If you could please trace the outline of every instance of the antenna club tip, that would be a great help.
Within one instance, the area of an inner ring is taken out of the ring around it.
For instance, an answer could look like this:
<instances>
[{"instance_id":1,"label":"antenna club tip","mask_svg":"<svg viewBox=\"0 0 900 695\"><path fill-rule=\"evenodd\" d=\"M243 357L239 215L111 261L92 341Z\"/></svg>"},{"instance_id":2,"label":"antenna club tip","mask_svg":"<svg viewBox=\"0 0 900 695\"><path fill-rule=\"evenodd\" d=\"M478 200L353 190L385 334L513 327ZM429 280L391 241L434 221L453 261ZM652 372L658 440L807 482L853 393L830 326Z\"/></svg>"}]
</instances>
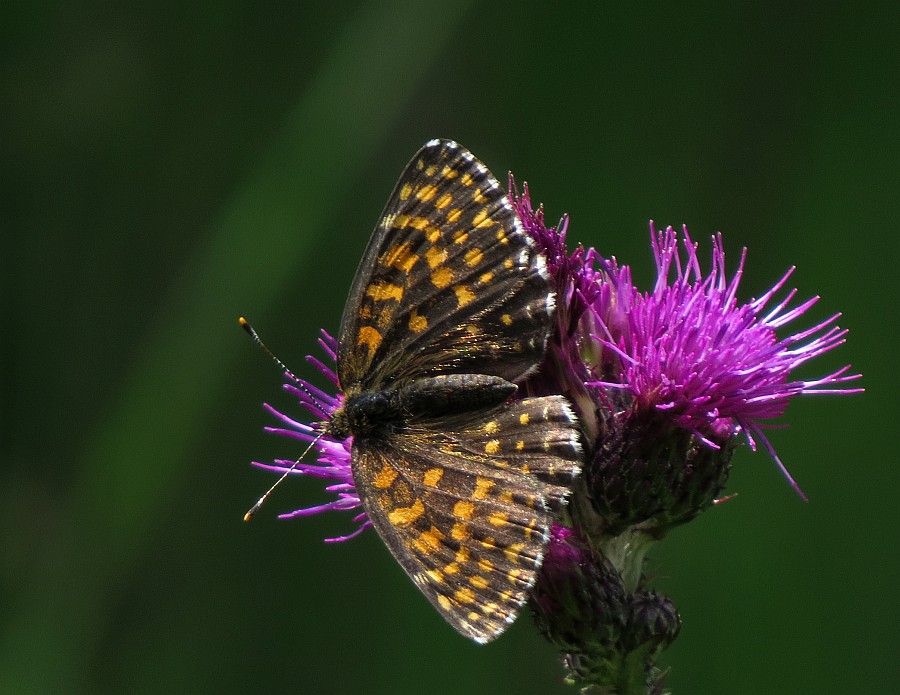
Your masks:
<instances>
[{"instance_id":1,"label":"antenna club tip","mask_svg":"<svg viewBox=\"0 0 900 695\"><path fill-rule=\"evenodd\" d=\"M246 318L241 315L238 319L240 325L243 329L249 333L252 333L252 328Z\"/></svg>"},{"instance_id":2,"label":"antenna club tip","mask_svg":"<svg viewBox=\"0 0 900 695\"><path fill-rule=\"evenodd\" d=\"M254 510L249 511L244 514L243 519L244 522L248 522L252 519L254 514Z\"/></svg>"}]
</instances>

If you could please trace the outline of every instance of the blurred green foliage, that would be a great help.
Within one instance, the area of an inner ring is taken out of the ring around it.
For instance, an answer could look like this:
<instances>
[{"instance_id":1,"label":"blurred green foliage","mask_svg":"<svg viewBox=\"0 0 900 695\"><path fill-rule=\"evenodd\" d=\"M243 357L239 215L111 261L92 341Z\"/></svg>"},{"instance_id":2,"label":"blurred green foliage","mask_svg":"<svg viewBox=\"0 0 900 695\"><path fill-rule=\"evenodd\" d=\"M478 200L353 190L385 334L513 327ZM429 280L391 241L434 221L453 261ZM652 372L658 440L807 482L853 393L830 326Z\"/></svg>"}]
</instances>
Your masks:
<instances>
[{"instance_id":1,"label":"blurred green foliage","mask_svg":"<svg viewBox=\"0 0 900 695\"><path fill-rule=\"evenodd\" d=\"M324 499L316 482L285 484L251 525L240 516L271 481L247 462L297 452L262 433L264 399L291 410L276 369L246 340L235 319L246 313L283 360L301 373L320 326L335 331L353 271L384 200L407 159L431 136L458 138L499 175L512 168L551 217L572 214L571 237L633 265L639 284L652 278L646 223L687 224L699 240L721 228L733 261L742 245L750 247L744 298L762 291L793 263L801 297L822 294L816 317L843 310L850 343L809 370L810 377L850 362L866 375L862 397L802 399L791 407L789 428L770 437L812 501L800 503L764 454L740 453L730 490L740 497L674 533L654 554L648 569L682 609L685 629L667 657L675 693L893 693L898 679L897 457L886 430L897 420L897 373L888 365L897 333L898 99L897 9L887 1L828 9L813 4L749 3L570 5L539 3L164 3L11 3L2 10L3 337L0 358L0 532L0 693L565 693L553 651L524 619L490 647L476 647L453 633L410 585L373 533L334 547L319 540L353 528L341 515L279 523L274 513Z\"/></svg>"}]
</instances>

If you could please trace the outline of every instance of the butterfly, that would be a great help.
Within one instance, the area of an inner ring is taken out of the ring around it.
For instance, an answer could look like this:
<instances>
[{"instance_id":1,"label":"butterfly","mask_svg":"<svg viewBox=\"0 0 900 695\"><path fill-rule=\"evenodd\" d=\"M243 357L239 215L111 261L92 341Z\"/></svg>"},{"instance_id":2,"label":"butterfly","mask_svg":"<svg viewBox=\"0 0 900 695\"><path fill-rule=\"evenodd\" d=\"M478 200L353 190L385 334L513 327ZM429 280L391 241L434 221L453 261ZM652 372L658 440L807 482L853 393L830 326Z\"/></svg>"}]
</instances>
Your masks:
<instances>
[{"instance_id":1,"label":"butterfly","mask_svg":"<svg viewBox=\"0 0 900 695\"><path fill-rule=\"evenodd\" d=\"M549 539L550 526L563 506L580 468L581 451L577 420L563 396L519 397L519 385L542 361L556 308L546 261L524 229L510 201L488 169L467 150L451 140L431 140L412 158L395 186L361 260L344 309L338 337L337 373L343 396L342 404L321 427L326 435L339 441L352 436L351 467L355 486L368 518L391 553L438 612L460 633L482 644L494 639L517 617L534 583Z\"/></svg>"}]
</instances>

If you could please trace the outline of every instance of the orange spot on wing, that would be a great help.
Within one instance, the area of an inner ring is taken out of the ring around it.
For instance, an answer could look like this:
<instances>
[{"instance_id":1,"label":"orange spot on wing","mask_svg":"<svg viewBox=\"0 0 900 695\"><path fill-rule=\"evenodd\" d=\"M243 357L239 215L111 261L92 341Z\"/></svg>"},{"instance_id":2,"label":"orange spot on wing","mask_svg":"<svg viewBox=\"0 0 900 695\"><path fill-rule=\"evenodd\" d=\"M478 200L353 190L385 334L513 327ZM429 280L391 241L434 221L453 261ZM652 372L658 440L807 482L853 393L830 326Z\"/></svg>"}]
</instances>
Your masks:
<instances>
[{"instance_id":1,"label":"orange spot on wing","mask_svg":"<svg viewBox=\"0 0 900 695\"><path fill-rule=\"evenodd\" d=\"M407 526L411 524L425 513L424 505L421 500L416 500L410 507L398 507L392 510L388 514L388 518L391 523L397 526ZM426 535L423 532L422 536Z\"/></svg>"},{"instance_id":2,"label":"orange spot on wing","mask_svg":"<svg viewBox=\"0 0 900 695\"><path fill-rule=\"evenodd\" d=\"M498 527L506 525L508 522L508 515L503 512L496 511L492 513L488 516L489 523L493 525Z\"/></svg>"},{"instance_id":3,"label":"orange spot on wing","mask_svg":"<svg viewBox=\"0 0 900 695\"><path fill-rule=\"evenodd\" d=\"M398 476L398 472L386 462L373 481L374 486L379 489L385 489L391 486Z\"/></svg>"},{"instance_id":4,"label":"orange spot on wing","mask_svg":"<svg viewBox=\"0 0 900 695\"><path fill-rule=\"evenodd\" d=\"M437 189L436 185L429 184L424 186L415 193L417 199L422 202L426 202L431 200L436 195Z\"/></svg>"},{"instance_id":5,"label":"orange spot on wing","mask_svg":"<svg viewBox=\"0 0 900 695\"><path fill-rule=\"evenodd\" d=\"M448 254L447 250L444 248L440 248L435 246L428 249L425 253L425 257L428 264L433 269L439 266L447 260Z\"/></svg>"},{"instance_id":6,"label":"orange spot on wing","mask_svg":"<svg viewBox=\"0 0 900 695\"><path fill-rule=\"evenodd\" d=\"M420 333L428 327L428 322L426 317L418 314L418 312L414 309L411 314L408 323L409 330L415 333Z\"/></svg>"},{"instance_id":7,"label":"orange spot on wing","mask_svg":"<svg viewBox=\"0 0 900 695\"><path fill-rule=\"evenodd\" d=\"M462 587L454 593L454 598L460 603L470 604L475 602L475 596L474 592L470 589L466 587Z\"/></svg>"},{"instance_id":8,"label":"orange spot on wing","mask_svg":"<svg viewBox=\"0 0 900 695\"><path fill-rule=\"evenodd\" d=\"M476 486L472 495L473 499L480 500L485 499L488 495L491 488L495 486L495 482L489 479L481 477L476 477Z\"/></svg>"},{"instance_id":9,"label":"orange spot on wing","mask_svg":"<svg viewBox=\"0 0 900 695\"><path fill-rule=\"evenodd\" d=\"M507 577L510 583L514 585L524 587L528 585L527 574L528 574L525 570L519 569L513 569L508 572Z\"/></svg>"},{"instance_id":10,"label":"orange spot on wing","mask_svg":"<svg viewBox=\"0 0 900 695\"><path fill-rule=\"evenodd\" d=\"M357 339L357 344L360 346L364 345L368 346L370 353L374 353L378 348L382 341L382 335L378 330L371 326L363 326L359 329L359 333Z\"/></svg>"},{"instance_id":11,"label":"orange spot on wing","mask_svg":"<svg viewBox=\"0 0 900 695\"><path fill-rule=\"evenodd\" d=\"M444 474L444 468L433 468L428 470L427 470L423 476L423 485L430 487L436 487Z\"/></svg>"},{"instance_id":12,"label":"orange spot on wing","mask_svg":"<svg viewBox=\"0 0 900 695\"><path fill-rule=\"evenodd\" d=\"M426 549L422 552L428 553L436 551L440 549L441 543L446 537L440 530L433 526L427 531L425 531L420 534L417 540L421 543L420 550L424 547Z\"/></svg>"},{"instance_id":13,"label":"orange spot on wing","mask_svg":"<svg viewBox=\"0 0 900 695\"><path fill-rule=\"evenodd\" d=\"M493 572L495 569L495 567L491 561L486 558L481 558L478 562L478 566L479 570L487 574Z\"/></svg>"},{"instance_id":14,"label":"orange spot on wing","mask_svg":"<svg viewBox=\"0 0 900 695\"><path fill-rule=\"evenodd\" d=\"M399 301L402 299L404 291L402 287L387 282L383 282L373 283L366 288L366 295L370 297L375 301L379 301L394 300Z\"/></svg>"},{"instance_id":15,"label":"orange spot on wing","mask_svg":"<svg viewBox=\"0 0 900 695\"><path fill-rule=\"evenodd\" d=\"M412 270L418 260L418 256L411 251L411 243L405 242L390 248L379 260L379 264L396 268L408 273Z\"/></svg>"},{"instance_id":16,"label":"orange spot on wing","mask_svg":"<svg viewBox=\"0 0 900 695\"><path fill-rule=\"evenodd\" d=\"M463 541L468 540L471 536L471 530L464 522L456 522L451 529L451 537L457 541Z\"/></svg>"},{"instance_id":17,"label":"orange spot on wing","mask_svg":"<svg viewBox=\"0 0 900 695\"><path fill-rule=\"evenodd\" d=\"M484 590L490 585L487 579L479 575L475 575L469 578L469 582L472 586L479 590Z\"/></svg>"},{"instance_id":18,"label":"orange spot on wing","mask_svg":"<svg viewBox=\"0 0 900 695\"><path fill-rule=\"evenodd\" d=\"M449 268L441 267L432 272L431 277L431 281L434 286L440 289L447 287L453 280L453 273Z\"/></svg>"},{"instance_id":19,"label":"orange spot on wing","mask_svg":"<svg viewBox=\"0 0 900 695\"><path fill-rule=\"evenodd\" d=\"M467 285L458 285L453 288L457 298L458 307L463 307L475 300L475 294Z\"/></svg>"},{"instance_id":20,"label":"orange spot on wing","mask_svg":"<svg viewBox=\"0 0 900 695\"><path fill-rule=\"evenodd\" d=\"M434 204L437 209L443 209L447 207L452 202L453 198L452 194L447 193L442 196L436 200Z\"/></svg>"},{"instance_id":21,"label":"orange spot on wing","mask_svg":"<svg viewBox=\"0 0 900 695\"><path fill-rule=\"evenodd\" d=\"M482 250L478 248L474 248L465 253L464 259L466 263L470 266L476 266L482 262L484 258L484 254Z\"/></svg>"},{"instance_id":22,"label":"orange spot on wing","mask_svg":"<svg viewBox=\"0 0 900 695\"><path fill-rule=\"evenodd\" d=\"M465 500L461 500L456 502L453 509L453 513L455 517L466 520L471 518L474 512L474 505L472 502Z\"/></svg>"},{"instance_id":23,"label":"orange spot on wing","mask_svg":"<svg viewBox=\"0 0 900 695\"><path fill-rule=\"evenodd\" d=\"M521 551L526 547L524 543L515 543L504 549L504 554L511 563L519 564Z\"/></svg>"}]
</instances>

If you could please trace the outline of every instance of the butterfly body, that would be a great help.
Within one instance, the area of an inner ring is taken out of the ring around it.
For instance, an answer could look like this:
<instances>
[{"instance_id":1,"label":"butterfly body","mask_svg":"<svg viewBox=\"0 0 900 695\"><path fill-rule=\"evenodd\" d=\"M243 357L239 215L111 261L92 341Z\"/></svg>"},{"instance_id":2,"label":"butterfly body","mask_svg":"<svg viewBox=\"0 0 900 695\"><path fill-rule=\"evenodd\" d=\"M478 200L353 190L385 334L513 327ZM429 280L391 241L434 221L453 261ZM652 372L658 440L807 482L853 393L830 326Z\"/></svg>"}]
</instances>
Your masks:
<instances>
[{"instance_id":1,"label":"butterfly body","mask_svg":"<svg viewBox=\"0 0 900 695\"><path fill-rule=\"evenodd\" d=\"M354 483L368 517L392 554L429 600L458 631L480 643L495 638L517 616L535 580L549 536L550 525L562 506L579 469L580 451L577 423L566 401L560 396L518 398L519 385L542 359L556 304L545 262L524 231L508 199L485 166L453 141L433 140L420 150L402 174L360 263L344 310L338 342L337 371L343 394L342 404L324 425L325 433L338 441L352 436L351 463Z\"/></svg>"},{"instance_id":2,"label":"butterfly body","mask_svg":"<svg viewBox=\"0 0 900 695\"><path fill-rule=\"evenodd\" d=\"M352 434L358 441L361 437L388 436L415 423L500 406L517 390L517 386L501 378L487 375L453 374L420 379L402 387L377 391L365 391L346 397L344 406L333 414L328 424L328 433L336 439L345 439Z\"/></svg>"}]
</instances>

